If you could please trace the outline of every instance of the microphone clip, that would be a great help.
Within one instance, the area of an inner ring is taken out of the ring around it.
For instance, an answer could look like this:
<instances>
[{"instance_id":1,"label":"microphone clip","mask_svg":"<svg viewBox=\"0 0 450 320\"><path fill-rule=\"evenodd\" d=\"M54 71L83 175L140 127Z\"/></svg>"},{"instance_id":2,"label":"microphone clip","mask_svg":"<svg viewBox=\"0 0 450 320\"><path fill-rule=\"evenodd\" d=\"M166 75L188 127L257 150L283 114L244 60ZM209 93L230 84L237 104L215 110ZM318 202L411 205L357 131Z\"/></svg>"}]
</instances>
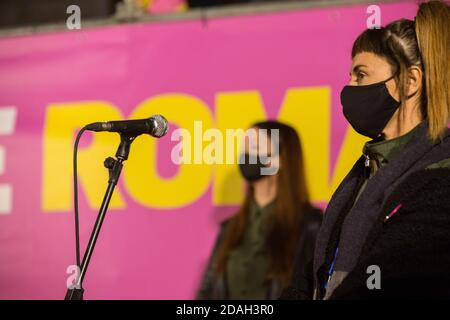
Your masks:
<instances>
[{"instance_id":1,"label":"microphone clip","mask_svg":"<svg viewBox=\"0 0 450 320\"><path fill-rule=\"evenodd\" d=\"M121 133L120 136L121 141L117 150L116 155L117 158L122 160L123 161L127 160L129 155L131 144L137 136L138 135L133 135L125 133Z\"/></svg>"}]
</instances>

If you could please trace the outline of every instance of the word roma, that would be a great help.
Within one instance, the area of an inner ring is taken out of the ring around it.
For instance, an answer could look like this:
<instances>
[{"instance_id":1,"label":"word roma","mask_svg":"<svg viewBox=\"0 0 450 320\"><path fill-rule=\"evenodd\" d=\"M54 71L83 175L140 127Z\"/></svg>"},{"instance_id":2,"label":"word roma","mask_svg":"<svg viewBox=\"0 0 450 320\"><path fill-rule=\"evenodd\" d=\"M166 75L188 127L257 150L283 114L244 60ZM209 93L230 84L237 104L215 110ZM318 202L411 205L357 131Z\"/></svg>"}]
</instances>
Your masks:
<instances>
[{"instance_id":1,"label":"word roma","mask_svg":"<svg viewBox=\"0 0 450 320\"><path fill-rule=\"evenodd\" d=\"M273 314L273 305L259 305L255 304L251 305L233 305L220 305L220 314L229 315L242 315L247 314L260 315L264 314L269 315ZM202 315L206 318L210 312L215 312L219 311L215 309L211 309L211 307L193 307L184 304L181 306L177 307L176 315Z\"/></svg>"}]
</instances>

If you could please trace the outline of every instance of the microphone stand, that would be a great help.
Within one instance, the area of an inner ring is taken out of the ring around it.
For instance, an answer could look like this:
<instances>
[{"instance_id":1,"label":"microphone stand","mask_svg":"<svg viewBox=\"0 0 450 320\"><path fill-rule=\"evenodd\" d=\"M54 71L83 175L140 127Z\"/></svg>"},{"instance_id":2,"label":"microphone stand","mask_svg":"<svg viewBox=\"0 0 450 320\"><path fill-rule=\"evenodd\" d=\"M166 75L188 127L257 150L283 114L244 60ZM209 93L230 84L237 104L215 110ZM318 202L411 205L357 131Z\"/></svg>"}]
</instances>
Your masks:
<instances>
[{"instance_id":1,"label":"microphone stand","mask_svg":"<svg viewBox=\"0 0 450 320\"><path fill-rule=\"evenodd\" d=\"M108 186L104 197L95 223L86 249L84 254L79 273L77 276L77 281L75 285L67 289L65 300L83 300L84 290L82 286L83 282L96 242L112 196L115 187L119 179L123 166L123 162L128 159L131 144L137 136L122 133L120 135L121 141L116 153L116 159L109 157L105 159L104 166L108 169L109 173Z\"/></svg>"}]
</instances>

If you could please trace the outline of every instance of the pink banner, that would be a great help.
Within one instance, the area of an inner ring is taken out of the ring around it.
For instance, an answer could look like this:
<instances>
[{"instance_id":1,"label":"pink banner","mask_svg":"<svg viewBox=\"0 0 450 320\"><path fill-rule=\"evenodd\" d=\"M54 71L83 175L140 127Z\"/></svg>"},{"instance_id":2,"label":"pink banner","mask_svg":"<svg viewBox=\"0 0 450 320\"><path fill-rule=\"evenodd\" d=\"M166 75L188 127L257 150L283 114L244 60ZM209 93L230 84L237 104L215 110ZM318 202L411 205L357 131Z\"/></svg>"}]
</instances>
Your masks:
<instances>
[{"instance_id":1,"label":"pink banner","mask_svg":"<svg viewBox=\"0 0 450 320\"><path fill-rule=\"evenodd\" d=\"M367 4L249 16L215 18L207 21L184 21L114 26L0 39L0 299L63 299L66 290L67 268L75 263L72 194L72 150L75 133L83 125L95 121L147 117L158 112L169 119L172 128L167 136L159 140L142 136L135 141L107 215L85 279L86 299L189 299L194 297L221 220L232 214L242 197L243 184L234 165L185 164L178 167L171 162L171 152L177 143L170 138L174 128L186 128L195 135L193 121L201 121L203 130L210 128L245 128L253 122L267 118L278 118L295 126L303 139L309 185L313 199L318 204L325 204L349 167L360 153L364 139L349 129L341 113L339 94L348 79L351 45L356 36L367 27ZM108 176L102 160L115 154L119 136L110 132L83 136L79 156L81 240L84 250L106 186ZM412 3L380 5L382 25L400 18L413 18L417 7Z\"/></svg>"}]
</instances>

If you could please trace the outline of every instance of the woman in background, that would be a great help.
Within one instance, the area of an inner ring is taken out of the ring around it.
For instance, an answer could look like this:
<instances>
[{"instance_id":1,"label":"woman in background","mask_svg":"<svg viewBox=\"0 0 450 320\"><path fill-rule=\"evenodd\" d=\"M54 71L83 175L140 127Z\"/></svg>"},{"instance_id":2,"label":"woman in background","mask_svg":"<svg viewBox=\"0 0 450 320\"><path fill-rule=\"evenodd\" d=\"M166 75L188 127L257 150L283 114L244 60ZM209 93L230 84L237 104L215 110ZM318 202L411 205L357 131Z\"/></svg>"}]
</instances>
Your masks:
<instances>
[{"instance_id":1,"label":"woman in background","mask_svg":"<svg viewBox=\"0 0 450 320\"><path fill-rule=\"evenodd\" d=\"M260 134L267 134L266 139L259 139L253 149L247 144L242 156L246 161L240 161L240 172L248 184L248 189L243 203L239 211L230 219L223 223L200 288L197 299L275 299L279 297L283 288L291 284L302 288L303 292L312 296L312 261L316 236L321 224L321 211L313 207L309 200L305 177L300 139L292 127L275 121L259 122L253 126ZM260 169L266 166L260 161L254 164L249 163L250 155L270 155L270 166L277 166L277 174L263 175ZM299 274L306 275L301 279L292 274L295 259L296 270L306 270ZM273 130L278 130L279 149L274 147L275 139L272 139ZM267 141L267 147L261 141Z\"/></svg>"}]
</instances>

